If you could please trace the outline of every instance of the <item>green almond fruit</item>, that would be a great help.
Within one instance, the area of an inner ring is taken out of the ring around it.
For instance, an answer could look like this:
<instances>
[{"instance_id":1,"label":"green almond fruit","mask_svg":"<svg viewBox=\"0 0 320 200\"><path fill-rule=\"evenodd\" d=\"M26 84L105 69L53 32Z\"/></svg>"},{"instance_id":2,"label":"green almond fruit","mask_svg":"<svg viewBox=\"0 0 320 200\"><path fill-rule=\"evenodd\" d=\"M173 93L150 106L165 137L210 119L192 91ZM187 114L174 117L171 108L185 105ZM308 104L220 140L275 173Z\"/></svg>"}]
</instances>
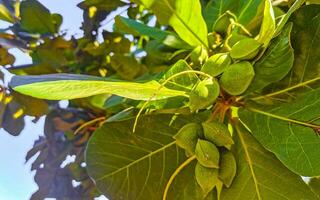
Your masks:
<instances>
[{"instance_id":1,"label":"green almond fruit","mask_svg":"<svg viewBox=\"0 0 320 200\"><path fill-rule=\"evenodd\" d=\"M239 95L246 91L253 79L255 74L253 66L249 62L245 61L243 61L238 63L230 65L224 72L221 77L220 80L221 87L228 93L232 95Z\"/></svg>"},{"instance_id":2,"label":"green almond fruit","mask_svg":"<svg viewBox=\"0 0 320 200\"><path fill-rule=\"evenodd\" d=\"M202 166L198 161L195 168L195 177L197 182L200 186L204 192L204 194L205 196L214 189L215 186L219 180L218 177L218 175L219 169L209 168Z\"/></svg>"},{"instance_id":3,"label":"green almond fruit","mask_svg":"<svg viewBox=\"0 0 320 200\"><path fill-rule=\"evenodd\" d=\"M182 148L186 150L187 155L194 155L195 150L198 139L202 134L202 128L200 124L194 123L189 123L182 127L174 137L175 140L176 138L176 144Z\"/></svg>"},{"instance_id":4,"label":"green almond fruit","mask_svg":"<svg viewBox=\"0 0 320 200\"><path fill-rule=\"evenodd\" d=\"M213 26L213 30L216 32L220 33L221 34L226 33L229 25L230 25L230 15L226 13L225 13L219 17L219 18Z\"/></svg>"},{"instance_id":5,"label":"green almond fruit","mask_svg":"<svg viewBox=\"0 0 320 200\"><path fill-rule=\"evenodd\" d=\"M262 44L257 41L254 39L250 38L246 38L239 41L234 45L233 46L230 52L230 56L235 59L242 60L249 60L255 57L258 53Z\"/></svg>"},{"instance_id":6,"label":"green almond fruit","mask_svg":"<svg viewBox=\"0 0 320 200\"><path fill-rule=\"evenodd\" d=\"M199 82L196 86L191 92L189 96L189 106L192 112L196 111L197 110L206 108L214 103L219 95L220 90L219 83L214 79L209 78Z\"/></svg>"},{"instance_id":7,"label":"green almond fruit","mask_svg":"<svg viewBox=\"0 0 320 200\"><path fill-rule=\"evenodd\" d=\"M224 72L224 71L231 63L231 59L228 53L219 53L210 57L204 64L201 70L201 71L214 77L219 75Z\"/></svg>"},{"instance_id":8,"label":"green almond fruit","mask_svg":"<svg viewBox=\"0 0 320 200\"><path fill-rule=\"evenodd\" d=\"M227 152L222 153L220 161L219 175L219 179L223 182L225 186L229 188L231 185L236 174L237 169L236 162L234 155L233 156L232 152L229 151Z\"/></svg>"},{"instance_id":9,"label":"green almond fruit","mask_svg":"<svg viewBox=\"0 0 320 200\"><path fill-rule=\"evenodd\" d=\"M202 123L203 130L205 138L213 143L218 146L223 146L229 149L230 149L231 145L234 144L230 133L227 126L224 124L216 121L212 121L210 122L206 122Z\"/></svg>"},{"instance_id":10,"label":"green almond fruit","mask_svg":"<svg viewBox=\"0 0 320 200\"><path fill-rule=\"evenodd\" d=\"M210 168L219 168L219 162L220 156L219 151L216 146L212 143L208 141L204 140L198 139L195 150L195 155L198 161L202 166Z\"/></svg>"}]
</instances>

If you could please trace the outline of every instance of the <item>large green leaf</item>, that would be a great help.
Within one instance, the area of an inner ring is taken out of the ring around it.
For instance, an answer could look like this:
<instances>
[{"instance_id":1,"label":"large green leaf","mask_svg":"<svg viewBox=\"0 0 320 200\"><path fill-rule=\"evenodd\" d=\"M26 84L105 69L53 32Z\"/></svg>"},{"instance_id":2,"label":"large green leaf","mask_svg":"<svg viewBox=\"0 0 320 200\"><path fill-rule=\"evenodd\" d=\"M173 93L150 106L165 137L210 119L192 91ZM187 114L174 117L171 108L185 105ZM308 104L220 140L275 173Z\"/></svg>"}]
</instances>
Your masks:
<instances>
[{"instance_id":1,"label":"large green leaf","mask_svg":"<svg viewBox=\"0 0 320 200\"><path fill-rule=\"evenodd\" d=\"M115 25L116 31L124 33L128 33L133 35L136 36L148 36L168 46L180 49L190 48L191 47L174 34L168 31L164 31L160 29L153 27L151 27L131 19L126 18L119 16L118 15L115 19Z\"/></svg>"},{"instance_id":2,"label":"large green leaf","mask_svg":"<svg viewBox=\"0 0 320 200\"><path fill-rule=\"evenodd\" d=\"M28 0L21 2L20 10L21 20L21 27L26 30L32 33L39 33L41 34L52 33L56 32L55 24L53 22L52 17L49 10L36 0Z\"/></svg>"},{"instance_id":3,"label":"large green leaf","mask_svg":"<svg viewBox=\"0 0 320 200\"><path fill-rule=\"evenodd\" d=\"M310 5L302 8L294 14L291 20L294 24L293 28L292 41L296 41L292 44L295 51L295 60L294 64L293 71L290 76L290 86L299 83L315 78L320 76L320 13L320 5Z\"/></svg>"},{"instance_id":4,"label":"large green leaf","mask_svg":"<svg viewBox=\"0 0 320 200\"><path fill-rule=\"evenodd\" d=\"M207 29L206 24L202 16L201 9L201 5L199 0L133 0L133 1L143 5L147 8L152 10L155 14L158 20L163 24L172 26L177 33L180 37L182 39L190 45L195 46L202 45L208 47L207 33Z\"/></svg>"},{"instance_id":5,"label":"large green leaf","mask_svg":"<svg viewBox=\"0 0 320 200\"><path fill-rule=\"evenodd\" d=\"M252 133L264 147L271 151L290 169L299 175L308 176L320 176L320 158L318 153L320 150L320 141L319 132L320 124L316 125L317 121L312 121L319 118L320 114L320 89L317 89L305 94L289 104L282 104L278 106L266 107L267 106L248 105L245 109L241 109L239 114L242 121L248 126Z\"/></svg>"},{"instance_id":6,"label":"large green leaf","mask_svg":"<svg viewBox=\"0 0 320 200\"><path fill-rule=\"evenodd\" d=\"M118 122L106 123L100 128L96 130L89 142L86 153L86 158L87 168L90 175L95 181L101 192L111 199L128 199L132 200L139 199L148 199L153 200L162 199L163 192L169 178L176 169L183 162L187 159L183 149L178 148L173 137L183 125L190 122L193 116L179 116L172 121L172 115L149 115L140 117L135 133L131 133L134 119ZM194 179L194 167L195 161L191 166L185 169L177 176L170 189L168 199L183 199L184 193L195 193L194 188L190 192L186 189L196 183Z\"/></svg>"},{"instance_id":7,"label":"large green leaf","mask_svg":"<svg viewBox=\"0 0 320 200\"><path fill-rule=\"evenodd\" d=\"M161 86L158 82L154 81L144 82L129 82L112 79L81 75L63 74L52 74L50 75L26 76L14 76L10 83L10 85L14 90L23 94L38 98L54 100L69 99L81 98L99 94L108 93L136 100L148 100L152 97L153 100L162 99L178 96L185 96L184 92L176 90L172 90ZM161 91L157 92L161 88Z\"/></svg>"},{"instance_id":8,"label":"large green leaf","mask_svg":"<svg viewBox=\"0 0 320 200\"><path fill-rule=\"evenodd\" d=\"M319 199L315 195L302 180L301 177L288 170L272 153L268 152L243 128L238 128L238 130L235 134L235 146L233 150L237 160L237 173L235 178L229 189L222 189L221 200L244 200L248 199L261 200L300 200L304 199L313 200Z\"/></svg>"},{"instance_id":9,"label":"large green leaf","mask_svg":"<svg viewBox=\"0 0 320 200\"><path fill-rule=\"evenodd\" d=\"M248 90L250 92L262 89L268 85L275 82L279 81L285 77L289 72L293 66L294 56L293 48L291 47L290 36L291 31L292 27L292 24L289 24L278 37L273 40L267 50L259 61L254 65L255 71L255 76Z\"/></svg>"},{"instance_id":10,"label":"large green leaf","mask_svg":"<svg viewBox=\"0 0 320 200\"><path fill-rule=\"evenodd\" d=\"M290 94L294 94L303 91L299 89L304 89L312 87L315 88L319 87L320 79L320 17L320 5L313 5L309 6L305 6L300 9L295 13L294 13L290 19L293 25L291 36L292 46L294 50L294 61L292 69L290 73L288 73L286 77L280 81L273 84L264 92L265 94L259 97L254 98L256 99L266 99L270 100L269 96L270 97L277 97L278 99L284 97L289 97L283 95Z\"/></svg>"}]
</instances>

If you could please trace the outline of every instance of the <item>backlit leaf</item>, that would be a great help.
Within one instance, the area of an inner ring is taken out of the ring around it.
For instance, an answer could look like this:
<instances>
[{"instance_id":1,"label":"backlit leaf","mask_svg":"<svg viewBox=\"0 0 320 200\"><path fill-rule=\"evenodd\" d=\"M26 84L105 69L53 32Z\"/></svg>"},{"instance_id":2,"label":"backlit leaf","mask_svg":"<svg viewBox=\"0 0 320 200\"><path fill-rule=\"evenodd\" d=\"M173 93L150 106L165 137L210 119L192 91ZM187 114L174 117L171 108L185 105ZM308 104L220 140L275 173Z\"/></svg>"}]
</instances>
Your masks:
<instances>
[{"instance_id":1,"label":"backlit leaf","mask_svg":"<svg viewBox=\"0 0 320 200\"><path fill-rule=\"evenodd\" d=\"M206 47L208 46L207 35L207 28L201 12L201 5L199 0L174 0L176 1L168 0L135 0L133 1L143 5L147 8L152 10L155 14L160 22L165 25L169 25L173 27L173 28L181 38L190 45L195 47L196 46L202 45Z\"/></svg>"},{"instance_id":2,"label":"backlit leaf","mask_svg":"<svg viewBox=\"0 0 320 200\"><path fill-rule=\"evenodd\" d=\"M133 34L134 36L138 36L143 35L148 36L162 43L171 47L181 49L186 48L190 48L190 46L189 46L178 37L174 34L170 32L161 30L154 27L150 27L146 25L130 19L119 16L118 15L115 19L116 31L120 31L118 32Z\"/></svg>"},{"instance_id":3,"label":"backlit leaf","mask_svg":"<svg viewBox=\"0 0 320 200\"><path fill-rule=\"evenodd\" d=\"M10 85L14 90L23 94L38 98L54 100L69 99L81 98L101 94L108 93L136 100L148 100L152 97L153 100L179 96L185 96L184 92L181 91L168 89L164 87L155 95L161 86L157 81L151 81L142 83L134 82L128 82L112 79L102 78L91 76L66 74L53 74L49 75L29 76L14 76L10 84Z\"/></svg>"}]
</instances>

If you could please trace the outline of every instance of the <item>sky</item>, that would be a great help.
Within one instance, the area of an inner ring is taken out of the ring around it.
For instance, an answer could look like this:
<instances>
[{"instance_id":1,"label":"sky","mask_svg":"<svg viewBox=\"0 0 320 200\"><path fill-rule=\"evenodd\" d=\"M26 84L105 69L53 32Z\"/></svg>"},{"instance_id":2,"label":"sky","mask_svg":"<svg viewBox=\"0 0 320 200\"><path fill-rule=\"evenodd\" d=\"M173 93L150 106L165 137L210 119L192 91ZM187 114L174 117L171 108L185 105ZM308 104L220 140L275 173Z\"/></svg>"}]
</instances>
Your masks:
<instances>
[{"instance_id":1,"label":"sky","mask_svg":"<svg viewBox=\"0 0 320 200\"><path fill-rule=\"evenodd\" d=\"M0 200L28 200L33 192L37 191L37 186L33 179L35 172L30 171L32 162L34 158L27 163L25 163L25 156L28 150L33 146L33 142L41 135L43 134L43 127L45 118L43 117L35 124L31 122L32 118L27 116L25 129L21 132L20 136L15 137L7 133L2 129L0 129ZM61 30L66 30L71 35L78 37L82 35L80 29L82 18L82 12L76 5L82 0L40 0L40 2L46 6L52 13L60 13L64 18ZM30 57L16 49L10 50L16 57L15 65L28 64L32 62ZM8 25L0 20L0 28L4 28ZM101 197L101 200L106 198Z\"/></svg>"}]
</instances>

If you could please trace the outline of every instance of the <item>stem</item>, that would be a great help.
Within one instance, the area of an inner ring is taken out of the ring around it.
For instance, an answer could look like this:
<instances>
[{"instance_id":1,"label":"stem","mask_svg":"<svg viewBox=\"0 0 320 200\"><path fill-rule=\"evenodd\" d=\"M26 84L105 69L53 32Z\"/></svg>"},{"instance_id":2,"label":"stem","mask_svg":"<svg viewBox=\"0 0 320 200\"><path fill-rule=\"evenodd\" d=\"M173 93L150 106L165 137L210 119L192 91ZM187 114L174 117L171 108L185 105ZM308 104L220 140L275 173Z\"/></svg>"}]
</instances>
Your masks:
<instances>
[{"instance_id":1,"label":"stem","mask_svg":"<svg viewBox=\"0 0 320 200\"><path fill-rule=\"evenodd\" d=\"M76 135L84 128L99 121L105 120L107 118L105 117L101 117L94 119L87 122L86 122L80 126L80 127L75 130L74 135Z\"/></svg>"},{"instance_id":2,"label":"stem","mask_svg":"<svg viewBox=\"0 0 320 200\"><path fill-rule=\"evenodd\" d=\"M260 96L253 98L251 99L254 100L258 100L269 97L281 94L289 91L300 87L305 86L313 82L315 82L319 80L320 80L320 77L316 77L316 78L303 82L300 83L296 85L289 87L285 89L281 90L271 93L270 93L266 95Z\"/></svg>"},{"instance_id":3,"label":"stem","mask_svg":"<svg viewBox=\"0 0 320 200\"><path fill-rule=\"evenodd\" d=\"M183 169L194 160L196 159L196 157L194 154L193 156L189 158L180 165L174 172L169 179L166 185L163 195L163 200L166 200L167 198L168 192L171 185L175 178L182 170Z\"/></svg>"},{"instance_id":4,"label":"stem","mask_svg":"<svg viewBox=\"0 0 320 200\"><path fill-rule=\"evenodd\" d=\"M135 119L135 121L133 127L133 133L135 132L138 121L139 118L142 112L150 101L159 94L160 90L170 81L175 78L181 75L186 74L192 73L201 75L205 76L209 78L213 78L213 77L205 73L200 71L190 70L185 70L187 71L180 72L176 74L175 74L167 79L160 85L158 89L143 105L139 111Z\"/></svg>"},{"instance_id":5,"label":"stem","mask_svg":"<svg viewBox=\"0 0 320 200\"><path fill-rule=\"evenodd\" d=\"M308 127L315 129L319 129L320 127L320 125L313 124L306 122L304 122L288 118L281 116L275 115L271 113L265 112L257 109L251 108L247 109L249 110L260 114L267 116L278 119L280 120L289 122L297 124Z\"/></svg>"}]
</instances>

